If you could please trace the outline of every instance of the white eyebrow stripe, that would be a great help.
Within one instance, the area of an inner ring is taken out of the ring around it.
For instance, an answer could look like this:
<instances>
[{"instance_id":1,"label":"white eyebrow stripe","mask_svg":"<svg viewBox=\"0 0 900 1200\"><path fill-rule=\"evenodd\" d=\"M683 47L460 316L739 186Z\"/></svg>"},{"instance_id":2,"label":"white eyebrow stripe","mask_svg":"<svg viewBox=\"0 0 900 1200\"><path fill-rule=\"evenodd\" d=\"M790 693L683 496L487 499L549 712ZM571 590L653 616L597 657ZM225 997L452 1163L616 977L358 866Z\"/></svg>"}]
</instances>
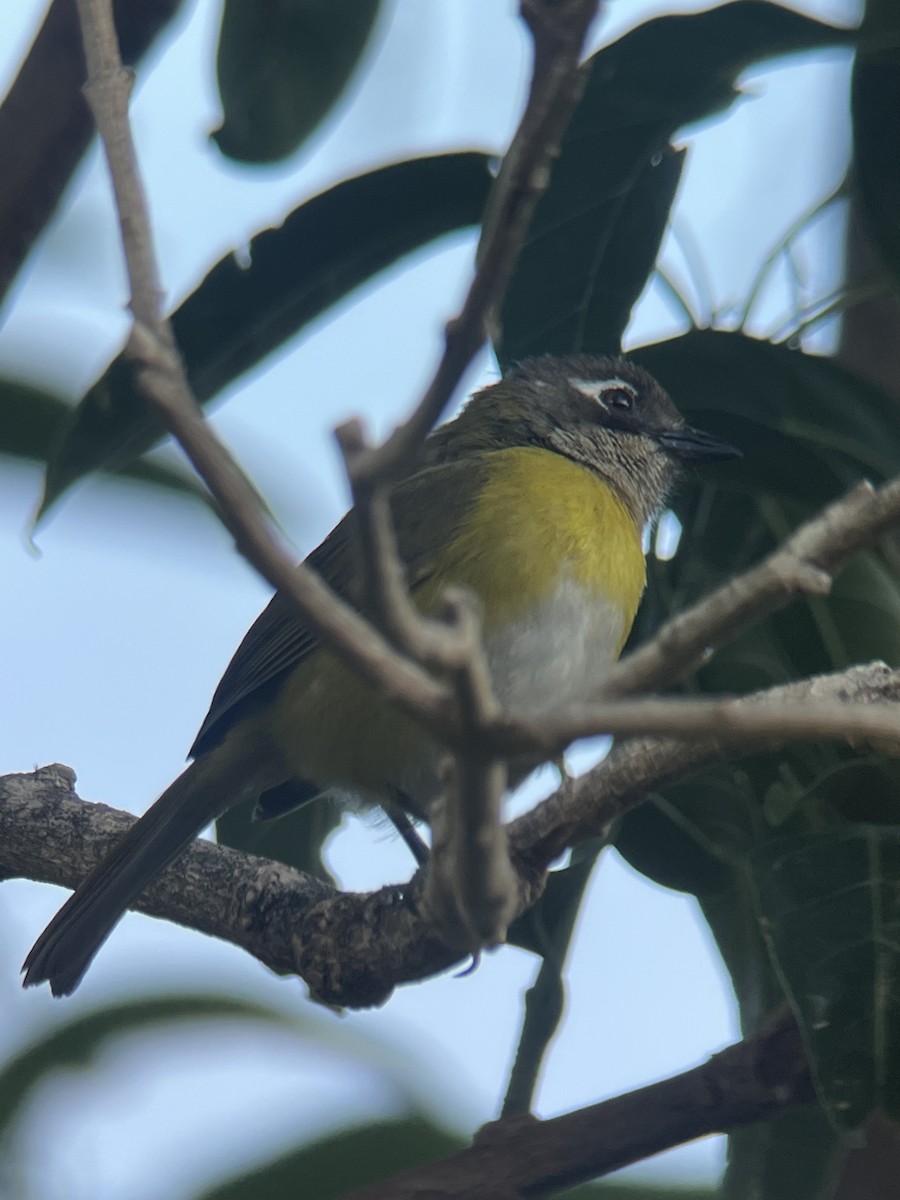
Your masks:
<instances>
[{"instance_id":1,"label":"white eyebrow stripe","mask_svg":"<svg viewBox=\"0 0 900 1200\"><path fill-rule=\"evenodd\" d=\"M637 390L633 385L618 377L600 380L593 380L574 377L570 377L568 381L572 387L590 399L594 400L599 406L608 411L608 407L601 397L604 392L610 390L624 390L633 397L637 395Z\"/></svg>"}]
</instances>

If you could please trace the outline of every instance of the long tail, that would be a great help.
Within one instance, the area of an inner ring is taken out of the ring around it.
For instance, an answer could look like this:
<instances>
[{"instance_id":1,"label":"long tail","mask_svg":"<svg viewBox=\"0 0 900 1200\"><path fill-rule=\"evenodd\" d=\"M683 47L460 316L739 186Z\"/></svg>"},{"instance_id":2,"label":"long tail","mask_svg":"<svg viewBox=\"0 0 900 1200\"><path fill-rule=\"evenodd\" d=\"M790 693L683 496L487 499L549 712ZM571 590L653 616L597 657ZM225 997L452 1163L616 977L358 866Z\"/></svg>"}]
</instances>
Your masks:
<instances>
[{"instance_id":1,"label":"long tail","mask_svg":"<svg viewBox=\"0 0 900 1200\"><path fill-rule=\"evenodd\" d=\"M75 989L93 958L124 913L155 876L179 855L209 822L241 797L235 794L233 762L213 752L190 765L79 886L38 938L24 962L24 987L48 981L55 996L68 994Z\"/></svg>"}]
</instances>

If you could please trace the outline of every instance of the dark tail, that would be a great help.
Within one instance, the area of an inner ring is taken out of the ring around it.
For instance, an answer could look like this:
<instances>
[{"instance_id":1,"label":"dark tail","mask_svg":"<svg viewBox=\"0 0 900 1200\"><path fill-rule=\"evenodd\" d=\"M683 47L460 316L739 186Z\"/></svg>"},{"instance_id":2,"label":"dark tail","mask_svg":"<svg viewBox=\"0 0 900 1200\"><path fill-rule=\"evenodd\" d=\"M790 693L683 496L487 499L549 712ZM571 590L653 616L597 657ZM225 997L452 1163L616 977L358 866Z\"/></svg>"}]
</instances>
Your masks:
<instances>
[{"instance_id":1,"label":"dark tail","mask_svg":"<svg viewBox=\"0 0 900 1200\"><path fill-rule=\"evenodd\" d=\"M190 765L170 786L75 891L35 942L24 964L24 987L48 981L56 997L74 991L91 961L130 904L138 897L152 879L183 851L209 822L241 797L235 794L233 767L213 753Z\"/></svg>"}]
</instances>

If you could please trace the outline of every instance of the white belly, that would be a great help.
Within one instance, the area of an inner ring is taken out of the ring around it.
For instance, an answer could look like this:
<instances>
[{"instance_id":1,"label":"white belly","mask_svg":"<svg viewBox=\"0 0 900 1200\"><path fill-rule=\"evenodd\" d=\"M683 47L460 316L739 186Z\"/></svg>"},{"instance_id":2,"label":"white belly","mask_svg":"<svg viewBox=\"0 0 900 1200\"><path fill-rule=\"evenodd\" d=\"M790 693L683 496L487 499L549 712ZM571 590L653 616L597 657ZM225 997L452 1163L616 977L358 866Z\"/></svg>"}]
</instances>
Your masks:
<instances>
[{"instance_id":1,"label":"white belly","mask_svg":"<svg viewBox=\"0 0 900 1200\"><path fill-rule=\"evenodd\" d=\"M624 620L620 609L569 579L561 581L554 592L531 613L485 639L485 648L497 698L505 709L526 715L553 710L563 705L587 702L594 696L604 676L617 657L624 630Z\"/></svg>"}]
</instances>

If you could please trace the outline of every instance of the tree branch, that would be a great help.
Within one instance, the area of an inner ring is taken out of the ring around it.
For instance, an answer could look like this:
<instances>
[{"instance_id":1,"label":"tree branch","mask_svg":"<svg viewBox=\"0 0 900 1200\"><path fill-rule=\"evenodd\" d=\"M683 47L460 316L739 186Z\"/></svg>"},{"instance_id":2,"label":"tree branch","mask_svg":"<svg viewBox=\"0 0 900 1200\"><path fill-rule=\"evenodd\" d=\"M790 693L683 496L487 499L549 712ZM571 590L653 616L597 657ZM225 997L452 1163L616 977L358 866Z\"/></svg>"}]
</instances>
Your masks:
<instances>
[{"instance_id":1,"label":"tree branch","mask_svg":"<svg viewBox=\"0 0 900 1200\"><path fill-rule=\"evenodd\" d=\"M769 703L783 715L781 727L750 741L724 739L715 732L688 740L676 737L638 737L617 744L605 760L512 822L508 829L515 862L525 860L532 871L548 867L564 850L588 838L606 834L610 824L644 801L646 791L655 790L717 760L781 748L796 736L800 740L803 714L816 705L846 704L847 718L865 708L891 704L890 725L897 721L896 701L900 700L900 673L878 662L761 691L724 704L763 710ZM815 740L824 735L809 730L806 735Z\"/></svg>"},{"instance_id":2,"label":"tree branch","mask_svg":"<svg viewBox=\"0 0 900 1200\"><path fill-rule=\"evenodd\" d=\"M696 1068L616 1098L549 1120L515 1117L485 1126L468 1149L379 1183L345 1193L341 1200L482 1200L523 1200L547 1195L603 1175L690 1140L764 1120L783 1110L815 1099L798 1027L792 1018L783 1013L760 1035L729 1047Z\"/></svg>"},{"instance_id":3,"label":"tree branch","mask_svg":"<svg viewBox=\"0 0 900 1200\"><path fill-rule=\"evenodd\" d=\"M896 478L875 489L868 483L861 483L796 530L783 544L756 567L732 579L694 606L666 622L652 639L613 667L601 690L605 697L669 686L702 664L716 648L735 638L740 632L803 595L825 595L830 589L833 575L859 550L875 545L881 537L900 522L900 478Z\"/></svg>"},{"instance_id":4,"label":"tree branch","mask_svg":"<svg viewBox=\"0 0 900 1200\"><path fill-rule=\"evenodd\" d=\"M424 979L459 962L465 953L436 923L425 900L427 877L421 870L407 883L360 895L341 893L318 880L279 864L199 841L149 887L134 907L240 945L275 970L299 974L318 998L338 1006L363 1007L383 1003L397 984ZM673 738L640 738L619 745L603 763L506 827L515 875L514 915L532 907L543 889L546 869L566 847L602 832L614 820L643 801L646 792L723 756L723 744L717 737L700 737L690 742ZM73 792L74 773L59 766L0 779L0 877L23 877L75 887L135 820L131 815L80 800ZM790 702L798 713L813 701L843 699L848 708L900 700L900 672L876 664L757 694L740 703L758 707L768 698L783 709ZM768 736L764 746L772 750L788 740L792 732L786 726ZM727 747L730 756L761 746L735 743Z\"/></svg>"}]
</instances>

